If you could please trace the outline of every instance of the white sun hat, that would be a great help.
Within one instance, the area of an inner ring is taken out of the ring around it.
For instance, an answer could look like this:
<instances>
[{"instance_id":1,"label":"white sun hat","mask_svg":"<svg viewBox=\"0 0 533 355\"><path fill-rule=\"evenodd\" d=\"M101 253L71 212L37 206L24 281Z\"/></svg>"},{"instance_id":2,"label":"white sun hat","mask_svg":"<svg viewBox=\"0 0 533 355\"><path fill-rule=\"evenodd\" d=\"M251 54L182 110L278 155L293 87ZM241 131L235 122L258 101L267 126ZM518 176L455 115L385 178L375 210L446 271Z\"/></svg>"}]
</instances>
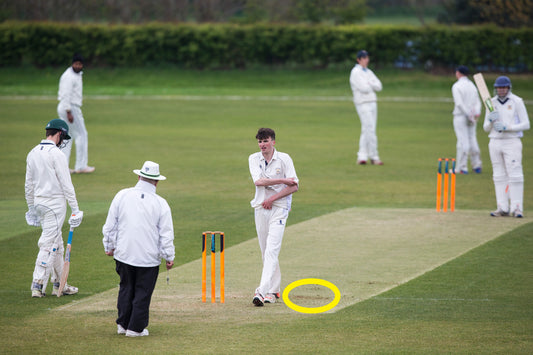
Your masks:
<instances>
[{"instance_id":1,"label":"white sun hat","mask_svg":"<svg viewBox=\"0 0 533 355\"><path fill-rule=\"evenodd\" d=\"M166 180L166 177L160 174L159 169L159 164L156 163L151 161L145 161L142 168L139 170L137 169L133 170L134 173L142 177L154 180Z\"/></svg>"}]
</instances>

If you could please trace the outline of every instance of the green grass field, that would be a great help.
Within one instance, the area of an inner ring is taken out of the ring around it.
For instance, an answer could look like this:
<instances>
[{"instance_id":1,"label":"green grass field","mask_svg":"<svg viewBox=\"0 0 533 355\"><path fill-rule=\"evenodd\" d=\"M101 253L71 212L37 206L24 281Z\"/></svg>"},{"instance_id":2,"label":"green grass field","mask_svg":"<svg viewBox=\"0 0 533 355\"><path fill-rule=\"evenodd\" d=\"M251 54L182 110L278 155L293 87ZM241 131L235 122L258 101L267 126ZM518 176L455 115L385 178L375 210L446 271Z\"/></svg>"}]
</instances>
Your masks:
<instances>
[{"instance_id":1,"label":"green grass field","mask_svg":"<svg viewBox=\"0 0 533 355\"><path fill-rule=\"evenodd\" d=\"M89 133L89 161L98 170L93 174L72 176L80 205L86 217L74 236L70 282L80 288L80 294L72 297L31 299L29 289L40 231L25 225L24 177L26 153L43 138L45 122L56 116L57 81L64 68L36 70L0 68L0 119L3 125L0 221L4 227L0 233L0 264L5 272L0 282L0 329L5 336L0 344L3 353L97 352L104 348L113 353L248 353L254 351L300 353L529 353L533 351L532 283L533 265L531 260L533 227L528 201L532 201L533 149L529 132L525 132L523 158L526 183L524 193L526 224L385 293L328 314L309 316L268 317L268 309L250 309L246 320L225 322L224 306L214 306L213 320L190 321L175 314L156 313L151 317L150 338L119 342L113 333L114 311L96 309L86 313L58 307L107 294L118 284L112 260L103 253L101 230L111 200L118 190L135 184L136 176L131 172L147 160L157 161L168 179L160 184L157 192L167 199L173 211L177 267L199 259L201 234L204 229L225 230L229 249L256 237L250 203L254 190L248 171L247 156L258 149L254 136L258 127L268 126L277 130L277 149L291 154L302 185L295 197L288 227L354 206L365 209L434 209L437 157L454 157L456 141L452 125L451 87L455 78L391 70L377 71L385 87L380 95L378 133L382 167L356 165L356 146L360 128L350 97L347 70L310 71L284 70L262 71L184 71L167 69L85 69L83 112ZM495 208L487 135L478 126L478 138L482 151L484 174L457 177L457 212L473 210L488 212ZM528 111L533 113L533 82L530 75L512 76L514 91L528 101ZM342 276L346 280L358 277L348 274ZM201 275L198 271L198 302ZM436 224L434 228L445 228L447 224Z\"/></svg>"}]
</instances>

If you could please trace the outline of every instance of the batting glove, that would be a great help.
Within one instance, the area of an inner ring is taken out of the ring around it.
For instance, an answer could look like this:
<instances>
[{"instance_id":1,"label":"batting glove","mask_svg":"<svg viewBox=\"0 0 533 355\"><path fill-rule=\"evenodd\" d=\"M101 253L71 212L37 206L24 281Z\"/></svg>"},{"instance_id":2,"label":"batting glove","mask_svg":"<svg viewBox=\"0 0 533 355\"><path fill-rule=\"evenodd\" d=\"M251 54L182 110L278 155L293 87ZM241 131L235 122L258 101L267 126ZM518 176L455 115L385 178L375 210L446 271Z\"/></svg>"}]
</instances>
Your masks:
<instances>
[{"instance_id":1,"label":"batting glove","mask_svg":"<svg viewBox=\"0 0 533 355\"><path fill-rule=\"evenodd\" d=\"M498 111L494 111L489 113L488 118L490 122L493 122L499 119L499 113Z\"/></svg>"},{"instance_id":2,"label":"batting glove","mask_svg":"<svg viewBox=\"0 0 533 355\"><path fill-rule=\"evenodd\" d=\"M83 217L83 211L76 211L78 212L73 212L68 221L69 225L72 227L77 227L81 224Z\"/></svg>"},{"instance_id":3,"label":"batting glove","mask_svg":"<svg viewBox=\"0 0 533 355\"><path fill-rule=\"evenodd\" d=\"M37 215L33 206L31 206L27 212L26 211L25 217L28 225L38 227L40 226L40 221L38 216Z\"/></svg>"},{"instance_id":4,"label":"batting glove","mask_svg":"<svg viewBox=\"0 0 533 355\"><path fill-rule=\"evenodd\" d=\"M505 125L502 122L498 121L497 121L493 123L493 125L494 129L499 132L505 131L507 129Z\"/></svg>"}]
</instances>

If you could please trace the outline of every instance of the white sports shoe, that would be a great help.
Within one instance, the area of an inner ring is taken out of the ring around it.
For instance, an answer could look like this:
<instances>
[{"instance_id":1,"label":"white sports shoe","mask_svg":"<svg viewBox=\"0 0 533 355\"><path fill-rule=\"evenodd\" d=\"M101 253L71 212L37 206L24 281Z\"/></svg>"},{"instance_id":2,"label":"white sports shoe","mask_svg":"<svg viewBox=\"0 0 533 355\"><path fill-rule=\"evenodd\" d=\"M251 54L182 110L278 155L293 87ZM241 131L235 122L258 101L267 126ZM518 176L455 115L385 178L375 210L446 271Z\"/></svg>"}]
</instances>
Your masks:
<instances>
[{"instance_id":1,"label":"white sports shoe","mask_svg":"<svg viewBox=\"0 0 533 355\"><path fill-rule=\"evenodd\" d=\"M127 329L125 335L128 337L134 337L147 336L149 335L149 331L145 328L142 332L137 332Z\"/></svg>"},{"instance_id":2,"label":"white sports shoe","mask_svg":"<svg viewBox=\"0 0 533 355\"><path fill-rule=\"evenodd\" d=\"M512 214L512 216L518 218L522 218L523 216L523 215L522 211L521 211L517 209L518 210L515 210Z\"/></svg>"},{"instance_id":3,"label":"white sports shoe","mask_svg":"<svg viewBox=\"0 0 533 355\"><path fill-rule=\"evenodd\" d=\"M122 334L126 334L126 329L125 329L119 324L117 324L117 334L124 335Z\"/></svg>"},{"instance_id":4,"label":"white sports shoe","mask_svg":"<svg viewBox=\"0 0 533 355\"><path fill-rule=\"evenodd\" d=\"M41 290L33 289L32 292L32 297L35 298L40 298L45 297L45 292L44 294Z\"/></svg>"},{"instance_id":5,"label":"white sports shoe","mask_svg":"<svg viewBox=\"0 0 533 355\"><path fill-rule=\"evenodd\" d=\"M77 294L78 292L78 288L70 285L66 284L63 290L62 296L63 295L70 295ZM53 296L57 296L59 291L59 285L57 286L54 285L52 293Z\"/></svg>"},{"instance_id":6,"label":"white sports shoe","mask_svg":"<svg viewBox=\"0 0 533 355\"><path fill-rule=\"evenodd\" d=\"M489 214L493 217L504 217L509 216L509 212L507 212L503 211L499 209L497 210L492 212Z\"/></svg>"},{"instance_id":7,"label":"white sports shoe","mask_svg":"<svg viewBox=\"0 0 533 355\"><path fill-rule=\"evenodd\" d=\"M256 292L254 296L253 301L252 301L255 306L260 307L264 305L264 297L258 292Z\"/></svg>"},{"instance_id":8,"label":"white sports shoe","mask_svg":"<svg viewBox=\"0 0 533 355\"><path fill-rule=\"evenodd\" d=\"M279 294L273 293L268 293L264 298L264 303L276 303L276 301L279 297Z\"/></svg>"},{"instance_id":9,"label":"white sports shoe","mask_svg":"<svg viewBox=\"0 0 533 355\"><path fill-rule=\"evenodd\" d=\"M84 174L91 173L95 171L95 167L89 166L87 166L87 167L76 170L74 170L73 174Z\"/></svg>"}]
</instances>

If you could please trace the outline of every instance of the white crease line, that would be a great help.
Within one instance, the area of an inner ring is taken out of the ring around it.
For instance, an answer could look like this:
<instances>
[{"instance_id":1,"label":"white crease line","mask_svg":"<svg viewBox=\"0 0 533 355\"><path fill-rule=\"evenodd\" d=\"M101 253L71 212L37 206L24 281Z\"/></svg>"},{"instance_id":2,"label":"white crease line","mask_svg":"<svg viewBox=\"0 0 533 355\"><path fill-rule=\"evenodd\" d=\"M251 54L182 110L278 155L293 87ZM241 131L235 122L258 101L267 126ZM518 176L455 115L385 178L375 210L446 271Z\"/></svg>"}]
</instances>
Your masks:
<instances>
[{"instance_id":1,"label":"white crease line","mask_svg":"<svg viewBox=\"0 0 533 355\"><path fill-rule=\"evenodd\" d=\"M476 299L454 298L412 298L394 297L390 298L384 297L375 297L372 299L379 300L383 300L404 301L433 301L437 302L444 301L458 301L479 302L488 302L492 300L488 299Z\"/></svg>"}]
</instances>

